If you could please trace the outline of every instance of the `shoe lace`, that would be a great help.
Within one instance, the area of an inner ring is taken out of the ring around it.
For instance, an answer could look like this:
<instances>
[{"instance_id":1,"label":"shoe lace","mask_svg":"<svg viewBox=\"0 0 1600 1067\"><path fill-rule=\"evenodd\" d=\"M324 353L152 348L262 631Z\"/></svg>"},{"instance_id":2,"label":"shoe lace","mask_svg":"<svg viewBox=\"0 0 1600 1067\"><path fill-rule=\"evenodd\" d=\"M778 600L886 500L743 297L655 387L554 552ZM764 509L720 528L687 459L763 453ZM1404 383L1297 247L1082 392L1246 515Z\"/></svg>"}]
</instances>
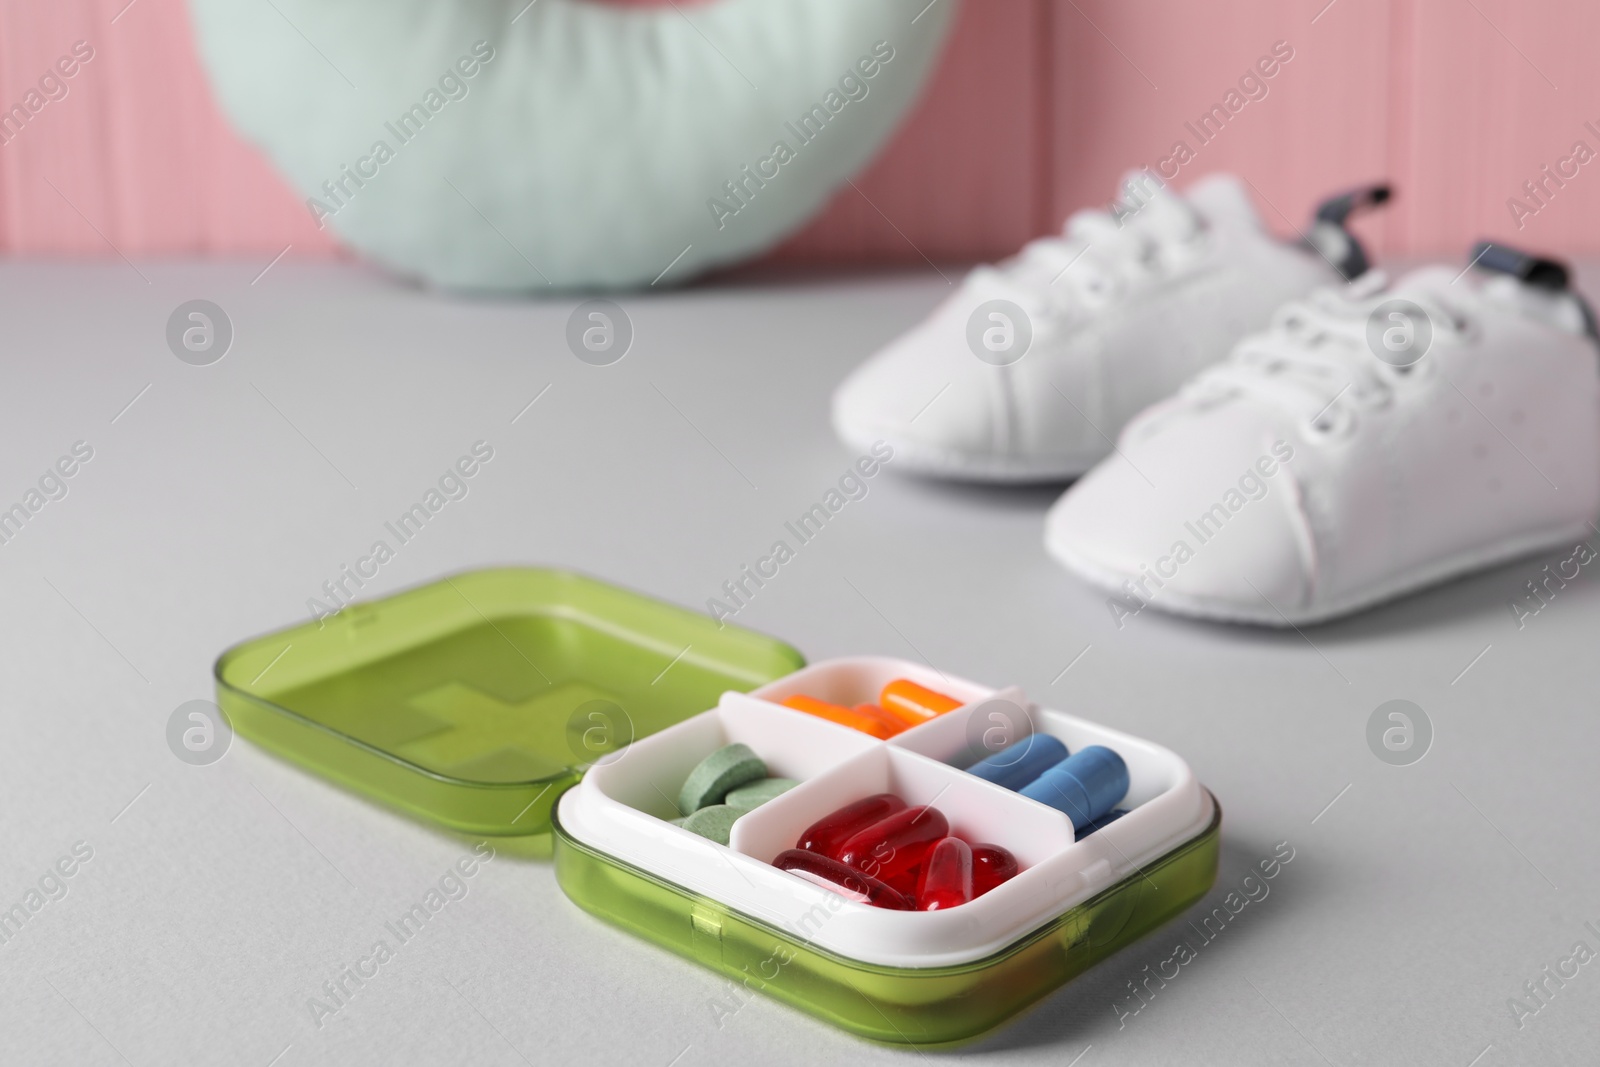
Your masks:
<instances>
[{"instance_id":1,"label":"shoe lace","mask_svg":"<svg viewBox=\"0 0 1600 1067\"><path fill-rule=\"evenodd\" d=\"M1246 394L1289 412L1317 437L1348 433L1355 427L1355 413L1362 408L1376 409L1390 404L1399 385L1419 372L1432 373L1426 353L1440 343L1458 343L1471 334L1471 323L1457 307L1434 291L1411 291L1402 297L1423 311L1432 337L1429 347L1411 364L1380 359L1370 341L1374 312L1398 294L1386 291L1387 279L1375 270L1347 288L1318 290L1303 300L1288 302L1277 311L1268 330L1242 340L1228 360L1204 371L1181 391L1185 399L1204 404L1229 395ZM1406 329L1408 324L1389 315L1377 324L1377 330Z\"/></svg>"},{"instance_id":2,"label":"shoe lace","mask_svg":"<svg viewBox=\"0 0 1600 1067\"><path fill-rule=\"evenodd\" d=\"M1113 209L1077 211L1070 216L1060 233L1030 241L1015 257L992 266L978 267L973 275L990 286L1007 292L1031 314L1054 316L1074 311L1093 312L1107 305L1128 283L1163 273L1184 260L1186 251L1193 247L1206 224L1191 204L1160 186L1141 200L1134 198L1131 188Z\"/></svg>"}]
</instances>

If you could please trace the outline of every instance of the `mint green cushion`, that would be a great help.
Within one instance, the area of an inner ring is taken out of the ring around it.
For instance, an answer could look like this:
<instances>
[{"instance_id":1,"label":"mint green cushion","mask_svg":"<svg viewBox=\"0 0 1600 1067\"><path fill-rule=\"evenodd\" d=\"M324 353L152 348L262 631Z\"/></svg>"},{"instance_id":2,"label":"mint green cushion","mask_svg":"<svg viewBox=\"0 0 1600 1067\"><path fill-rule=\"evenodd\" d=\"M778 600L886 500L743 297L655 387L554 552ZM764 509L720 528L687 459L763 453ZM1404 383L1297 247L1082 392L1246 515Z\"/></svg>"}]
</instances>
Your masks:
<instances>
[{"instance_id":1,"label":"mint green cushion","mask_svg":"<svg viewBox=\"0 0 1600 1067\"><path fill-rule=\"evenodd\" d=\"M873 155L908 110L933 64L958 0L718 0L639 9L568 0L278 0L272 3L190 0L197 38L219 100L240 130L264 149L324 224L348 244L400 274L449 288L511 291L664 285L758 254L800 226ZM809 143L789 128L814 108L822 109ZM856 68L875 49L891 57L869 79ZM773 173L763 188L743 175L746 165ZM752 194L742 206L724 187L736 179ZM794 157L783 163L773 152L781 139ZM415 106L411 127L395 124Z\"/></svg>"}]
</instances>

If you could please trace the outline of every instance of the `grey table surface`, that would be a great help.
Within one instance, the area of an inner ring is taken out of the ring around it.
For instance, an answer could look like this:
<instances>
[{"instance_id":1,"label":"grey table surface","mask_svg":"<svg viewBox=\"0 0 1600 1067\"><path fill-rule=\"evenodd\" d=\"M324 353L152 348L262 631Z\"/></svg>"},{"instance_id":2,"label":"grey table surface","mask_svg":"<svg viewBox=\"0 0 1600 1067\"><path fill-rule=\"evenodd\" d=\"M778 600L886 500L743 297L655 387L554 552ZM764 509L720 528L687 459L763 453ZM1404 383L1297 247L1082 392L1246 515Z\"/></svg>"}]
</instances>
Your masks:
<instances>
[{"instance_id":1,"label":"grey table surface","mask_svg":"<svg viewBox=\"0 0 1600 1067\"><path fill-rule=\"evenodd\" d=\"M167 748L173 709L211 694L211 662L230 643L305 618L308 602L478 439L493 444L494 461L367 585L372 596L482 564L545 563L574 568L698 608L833 484L855 457L828 430L825 405L833 384L870 351L920 318L947 289L935 273L742 281L620 298L636 333L627 357L604 368L574 359L563 338L575 300L474 301L415 291L352 265L240 265L0 264L4 388L0 400L0 501L8 507L80 439L94 456L1 551L0 908L45 884L52 895L0 949L0 1058L9 1063L393 1064L906 1062L943 1057L1058 1064L1589 1064L1600 1058L1600 964L1563 964L1579 941L1600 949L1600 831L1595 820L1600 593L1587 571L1521 627L1508 605L1556 554L1519 562L1302 635L1192 624L1144 613L1119 630L1100 598L1051 564L1040 547L1041 515L1062 488L964 489L882 474L739 613L738 621L792 642L812 658L872 652L925 660L1163 743L1187 758L1225 807L1222 865L1207 911L1286 841L1295 859L1209 944L1176 922L1096 967L987 1040L950 1053L873 1047L760 996L729 1013L731 983L591 918L564 898L545 863L502 856L332 1017L317 1022L307 1005L465 852L463 843L373 805L238 740L217 764L189 767ZM195 297L223 306L236 332L227 357L206 368L180 363L164 341L172 309ZM1433 724L1432 747L1419 763L1392 767L1368 750L1368 717L1391 699L1412 700ZM1128 986L1187 937L1196 957L1134 1014ZM58 882L46 876L75 846L93 855Z\"/></svg>"}]
</instances>

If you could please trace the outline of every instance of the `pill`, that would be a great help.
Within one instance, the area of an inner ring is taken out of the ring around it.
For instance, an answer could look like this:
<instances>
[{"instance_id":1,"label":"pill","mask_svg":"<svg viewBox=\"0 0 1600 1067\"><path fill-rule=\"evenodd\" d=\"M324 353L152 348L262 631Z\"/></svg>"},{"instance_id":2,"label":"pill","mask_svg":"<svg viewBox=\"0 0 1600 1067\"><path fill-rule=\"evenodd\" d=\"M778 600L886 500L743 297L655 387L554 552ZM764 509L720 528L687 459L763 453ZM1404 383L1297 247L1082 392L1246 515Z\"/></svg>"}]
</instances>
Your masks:
<instances>
[{"instance_id":1,"label":"pill","mask_svg":"<svg viewBox=\"0 0 1600 1067\"><path fill-rule=\"evenodd\" d=\"M905 802L892 794L882 793L867 797L840 808L819 820L806 829L797 842L797 846L837 860L842 847L851 837L875 823L906 808Z\"/></svg>"},{"instance_id":2,"label":"pill","mask_svg":"<svg viewBox=\"0 0 1600 1067\"><path fill-rule=\"evenodd\" d=\"M798 783L792 779L776 777L761 778L749 784L730 790L726 796L724 803L741 811L750 811L792 788Z\"/></svg>"},{"instance_id":3,"label":"pill","mask_svg":"<svg viewBox=\"0 0 1600 1067\"><path fill-rule=\"evenodd\" d=\"M918 865L896 875L879 879L887 884L905 894L910 898L915 899L923 867Z\"/></svg>"},{"instance_id":4,"label":"pill","mask_svg":"<svg viewBox=\"0 0 1600 1067\"><path fill-rule=\"evenodd\" d=\"M820 700L805 695L797 694L784 699L781 703L785 706L859 731L881 739L887 739L903 728L898 722L891 723L887 716L876 716L856 708L850 708Z\"/></svg>"},{"instance_id":5,"label":"pill","mask_svg":"<svg viewBox=\"0 0 1600 1067\"><path fill-rule=\"evenodd\" d=\"M908 723L876 704L870 703L862 703L854 706L853 710L857 713L881 722L885 724L889 731L890 737L917 723Z\"/></svg>"},{"instance_id":6,"label":"pill","mask_svg":"<svg viewBox=\"0 0 1600 1067\"><path fill-rule=\"evenodd\" d=\"M1065 744L1049 734L1032 734L1017 742L995 752L967 768L968 772L985 780L1018 792L1039 777L1044 771L1066 759L1069 754Z\"/></svg>"},{"instance_id":7,"label":"pill","mask_svg":"<svg viewBox=\"0 0 1600 1067\"><path fill-rule=\"evenodd\" d=\"M981 896L1016 875L1020 869L1018 862L1010 851L1000 846L989 844L976 844L972 846L974 875L974 897Z\"/></svg>"},{"instance_id":8,"label":"pill","mask_svg":"<svg viewBox=\"0 0 1600 1067\"><path fill-rule=\"evenodd\" d=\"M960 707L963 702L917 684L909 679L901 678L887 683L880 694L879 704L884 710L909 726L923 722Z\"/></svg>"},{"instance_id":9,"label":"pill","mask_svg":"<svg viewBox=\"0 0 1600 1067\"><path fill-rule=\"evenodd\" d=\"M914 901L907 895L876 878L847 866L835 859L804 849L791 849L777 855L772 864L782 870L805 874L842 888L862 902L894 910L914 910Z\"/></svg>"},{"instance_id":10,"label":"pill","mask_svg":"<svg viewBox=\"0 0 1600 1067\"><path fill-rule=\"evenodd\" d=\"M1087 836L1106 826L1127 814L1127 810L1115 809L1075 831L1075 840L1082 840Z\"/></svg>"},{"instance_id":11,"label":"pill","mask_svg":"<svg viewBox=\"0 0 1600 1067\"><path fill-rule=\"evenodd\" d=\"M682 814L689 815L706 806L721 803L730 790L767 776L767 769L763 761L747 746L741 743L734 743L718 749L705 758L691 771L680 790L678 801Z\"/></svg>"},{"instance_id":12,"label":"pill","mask_svg":"<svg viewBox=\"0 0 1600 1067\"><path fill-rule=\"evenodd\" d=\"M892 877L923 862L928 850L940 839L949 835L949 825L944 815L932 807L920 806L899 811L855 834L841 846L838 858L846 865L879 878Z\"/></svg>"},{"instance_id":13,"label":"pill","mask_svg":"<svg viewBox=\"0 0 1600 1067\"><path fill-rule=\"evenodd\" d=\"M744 812L727 805L709 805L699 809L684 819L681 827L700 836L724 845L729 845L732 825Z\"/></svg>"},{"instance_id":14,"label":"pill","mask_svg":"<svg viewBox=\"0 0 1600 1067\"><path fill-rule=\"evenodd\" d=\"M1126 764L1118 754L1107 748L1096 745L1085 747L1049 769L1020 791L1021 795L1046 804L1068 815L1075 827L1087 825L1108 812L1125 796L1129 787L1129 778Z\"/></svg>"},{"instance_id":15,"label":"pill","mask_svg":"<svg viewBox=\"0 0 1600 1067\"><path fill-rule=\"evenodd\" d=\"M927 854L916 894L917 909L923 911L943 910L961 905L974 898L973 848L957 837L945 837L934 844Z\"/></svg>"}]
</instances>

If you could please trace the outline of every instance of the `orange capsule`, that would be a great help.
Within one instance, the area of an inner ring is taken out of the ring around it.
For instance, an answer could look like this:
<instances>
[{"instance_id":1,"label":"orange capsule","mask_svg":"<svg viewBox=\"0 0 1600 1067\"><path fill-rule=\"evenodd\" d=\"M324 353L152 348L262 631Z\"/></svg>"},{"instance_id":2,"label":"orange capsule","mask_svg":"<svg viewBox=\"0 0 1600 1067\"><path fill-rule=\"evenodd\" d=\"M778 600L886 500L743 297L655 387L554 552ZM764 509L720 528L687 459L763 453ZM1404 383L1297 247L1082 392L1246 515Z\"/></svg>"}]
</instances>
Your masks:
<instances>
[{"instance_id":1,"label":"orange capsule","mask_svg":"<svg viewBox=\"0 0 1600 1067\"><path fill-rule=\"evenodd\" d=\"M904 728L900 723L891 721L887 716L876 716L865 712L860 708L854 709L831 703L801 694L796 694L781 700L782 705L797 710L852 728L880 739L886 739Z\"/></svg>"},{"instance_id":2,"label":"orange capsule","mask_svg":"<svg viewBox=\"0 0 1600 1067\"><path fill-rule=\"evenodd\" d=\"M899 717L890 713L878 705L871 703L856 704L853 711L883 723L890 729L891 735L899 732L915 724L906 722Z\"/></svg>"},{"instance_id":3,"label":"orange capsule","mask_svg":"<svg viewBox=\"0 0 1600 1067\"><path fill-rule=\"evenodd\" d=\"M922 686L908 679L902 678L890 681L882 690L879 702L884 711L907 726L914 726L960 707L962 702Z\"/></svg>"}]
</instances>

